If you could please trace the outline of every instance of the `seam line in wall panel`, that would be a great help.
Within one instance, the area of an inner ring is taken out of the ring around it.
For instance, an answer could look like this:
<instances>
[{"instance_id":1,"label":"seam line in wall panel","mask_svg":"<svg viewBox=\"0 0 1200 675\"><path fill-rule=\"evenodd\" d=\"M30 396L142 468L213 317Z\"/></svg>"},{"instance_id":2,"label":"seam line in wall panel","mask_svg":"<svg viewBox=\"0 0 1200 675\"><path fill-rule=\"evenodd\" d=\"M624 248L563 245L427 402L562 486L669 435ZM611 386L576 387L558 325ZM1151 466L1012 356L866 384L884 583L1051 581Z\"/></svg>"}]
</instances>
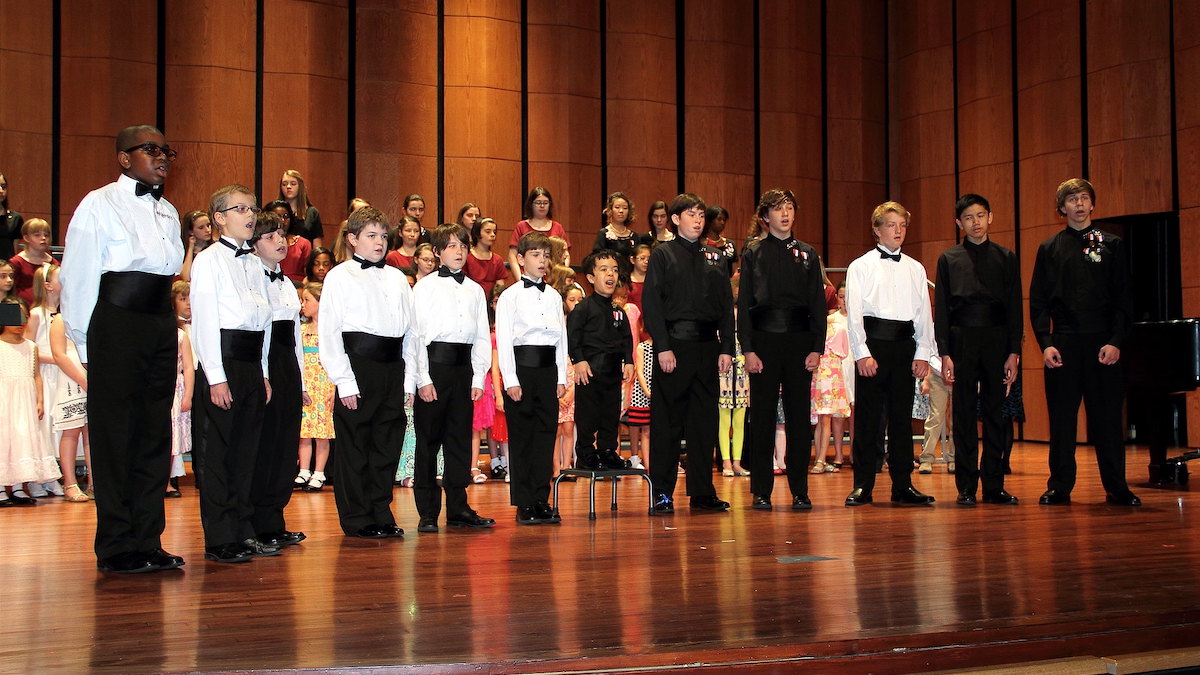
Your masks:
<instances>
[{"instance_id":1,"label":"seam line in wall panel","mask_svg":"<svg viewBox=\"0 0 1200 675\"><path fill-rule=\"evenodd\" d=\"M61 70L62 42L61 38L62 16L61 0L54 0L52 8L51 109L51 131L50 220L53 240L65 245L64 240L60 237L61 229L59 222L61 192L60 179L62 149L61 140L61 107L62 103L61 88Z\"/></svg>"},{"instance_id":2,"label":"seam line in wall panel","mask_svg":"<svg viewBox=\"0 0 1200 675\"><path fill-rule=\"evenodd\" d=\"M1172 210L1177 216L1180 210L1179 158L1177 118L1178 106L1176 83L1175 32L1175 0L1168 0L1168 66L1170 105L1169 110L1170 128L1171 178Z\"/></svg>"},{"instance_id":3,"label":"seam line in wall panel","mask_svg":"<svg viewBox=\"0 0 1200 675\"><path fill-rule=\"evenodd\" d=\"M884 84L883 101L890 101L891 85L890 24L890 14L891 4L887 3L884 8L883 17L883 46ZM891 123L890 114L885 113L883 122L884 140L883 146L884 160L884 179L885 199L892 200L891 171Z\"/></svg>"},{"instance_id":4,"label":"seam line in wall panel","mask_svg":"<svg viewBox=\"0 0 1200 675\"><path fill-rule=\"evenodd\" d=\"M167 6L166 0L158 0L156 22L157 26L156 35L156 126L166 137L167 129L165 117L166 103L166 38L167 22L166 18Z\"/></svg>"},{"instance_id":5,"label":"seam line in wall panel","mask_svg":"<svg viewBox=\"0 0 1200 675\"><path fill-rule=\"evenodd\" d=\"M1021 258L1021 225L1020 208L1021 200L1020 177L1020 155L1018 67L1018 17L1016 4L1017 0L1010 0L1010 45L1011 77L1012 153L1013 181L1013 211L1011 215L1014 228L1014 250L1019 266ZM1024 441L1024 422L1018 422L1015 435L1018 440Z\"/></svg>"},{"instance_id":6,"label":"seam line in wall panel","mask_svg":"<svg viewBox=\"0 0 1200 675\"><path fill-rule=\"evenodd\" d=\"M436 105L437 127L437 223L445 222L445 90L445 0L437 0L437 32L436 41L437 61L436 65L437 73L437 88Z\"/></svg>"},{"instance_id":7,"label":"seam line in wall panel","mask_svg":"<svg viewBox=\"0 0 1200 675\"><path fill-rule=\"evenodd\" d=\"M1081 176L1086 180L1090 179L1089 127L1088 110L1088 70L1087 47L1087 15L1086 0L1079 0L1080 71L1080 106L1081 128Z\"/></svg>"},{"instance_id":8,"label":"seam line in wall panel","mask_svg":"<svg viewBox=\"0 0 1200 675\"><path fill-rule=\"evenodd\" d=\"M753 118L754 136L753 146L754 164L754 171L753 182L755 195L761 195L762 188L761 113L761 55L760 0L754 0L752 9L753 21L752 37L753 43L753 61L752 68L754 112Z\"/></svg>"},{"instance_id":9,"label":"seam line in wall panel","mask_svg":"<svg viewBox=\"0 0 1200 675\"><path fill-rule=\"evenodd\" d=\"M684 0L676 0L675 7L675 22L676 34L675 38L676 54L676 126L677 148L676 158L677 164L677 193L683 193L686 189L686 157L685 70L686 49L685 8Z\"/></svg>"},{"instance_id":10,"label":"seam line in wall panel","mask_svg":"<svg viewBox=\"0 0 1200 675\"><path fill-rule=\"evenodd\" d=\"M520 0L520 16L521 106L520 122L521 126L521 141L521 192L530 190L529 160L529 76L528 19L528 0Z\"/></svg>"},{"instance_id":11,"label":"seam line in wall panel","mask_svg":"<svg viewBox=\"0 0 1200 675\"><path fill-rule=\"evenodd\" d=\"M605 203L608 192L608 128L607 61L607 0L598 2L600 36L599 41L599 61L600 135L599 139L600 153L600 185L601 189L600 203Z\"/></svg>"},{"instance_id":12,"label":"seam line in wall panel","mask_svg":"<svg viewBox=\"0 0 1200 675\"><path fill-rule=\"evenodd\" d=\"M346 146L348 154L346 163L347 169L346 184L348 200L357 196L357 174L356 159L357 155L356 140L357 89L356 85L357 59L356 43L357 45L356 0L350 0L348 4L347 85L347 132Z\"/></svg>"},{"instance_id":13,"label":"seam line in wall panel","mask_svg":"<svg viewBox=\"0 0 1200 675\"><path fill-rule=\"evenodd\" d=\"M265 35L264 14L265 0L257 0L256 7L256 35L255 56L256 60L255 97L255 127L254 160L255 192L260 195L260 199L266 196L263 192L262 184L263 172L263 156L264 136L263 129L264 107L264 59Z\"/></svg>"},{"instance_id":14,"label":"seam line in wall panel","mask_svg":"<svg viewBox=\"0 0 1200 675\"><path fill-rule=\"evenodd\" d=\"M829 119L828 90L828 0L821 0L820 6L821 82L821 156L822 160L821 185L822 202L821 207L821 226L822 246L821 255L827 266L829 259L830 210L829 205Z\"/></svg>"},{"instance_id":15,"label":"seam line in wall panel","mask_svg":"<svg viewBox=\"0 0 1200 675\"><path fill-rule=\"evenodd\" d=\"M951 6L952 76L952 99L951 104L953 120L953 155L954 197L955 201L962 194L960 176L961 172L960 155L960 140L959 95L958 24L958 0L952 0ZM961 241L959 230L956 225L952 225L954 239L956 243Z\"/></svg>"}]
</instances>

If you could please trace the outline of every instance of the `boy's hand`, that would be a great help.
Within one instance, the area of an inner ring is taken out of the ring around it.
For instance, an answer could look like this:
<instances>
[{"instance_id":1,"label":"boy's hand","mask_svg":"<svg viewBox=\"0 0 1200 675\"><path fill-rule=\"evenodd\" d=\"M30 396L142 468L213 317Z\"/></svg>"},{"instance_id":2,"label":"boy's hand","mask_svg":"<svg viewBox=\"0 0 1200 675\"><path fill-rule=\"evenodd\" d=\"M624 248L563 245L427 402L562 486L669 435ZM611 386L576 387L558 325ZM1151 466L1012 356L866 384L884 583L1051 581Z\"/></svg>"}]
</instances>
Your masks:
<instances>
[{"instance_id":1,"label":"boy's hand","mask_svg":"<svg viewBox=\"0 0 1200 675\"><path fill-rule=\"evenodd\" d=\"M269 404L271 400L272 396L272 389L269 380L266 378L264 378L265 398L265 403Z\"/></svg>"},{"instance_id":2,"label":"boy's hand","mask_svg":"<svg viewBox=\"0 0 1200 675\"><path fill-rule=\"evenodd\" d=\"M312 400L310 396L307 392L302 392L302 404L305 406L312 406Z\"/></svg>"},{"instance_id":3,"label":"boy's hand","mask_svg":"<svg viewBox=\"0 0 1200 675\"><path fill-rule=\"evenodd\" d=\"M627 364L629 363L623 365L623 373L622 380L625 384L631 382L634 376L634 368L633 364Z\"/></svg>"},{"instance_id":4,"label":"boy's hand","mask_svg":"<svg viewBox=\"0 0 1200 675\"><path fill-rule=\"evenodd\" d=\"M341 397L340 399L342 403L347 409L352 410L356 410L358 406L358 402L360 395L356 394L351 396Z\"/></svg>"},{"instance_id":5,"label":"boy's hand","mask_svg":"<svg viewBox=\"0 0 1200 675\"><path fill-rule=\"evenodd\" d=\"M436 388L432 384L428 384L419 388L417 393L421 400L428 403L437 400Z\"/></svg>"},{"instance_id":6,"label":"boy's hand","mask_svg":"<svg viewBox=\"0 0 1200 675\"><path fill-rule=\"evenodd\" d=\"M942 366L941 377L946 384L954 384L954 365L951 357L943 355L941 358L942 362ZM1007 375L1007 363L1006 365L1006 374L1005 383L1008 384Z\"/></svg>"},{"instance_id":7,"label":"boy's hand","mask_svg":"<svg viewBox=\"0 0 1200 675\"><path fill-rule=\"evenodd\" d=\"M718 370L719 374L724 374L729 372L732 366L732 356L725 354L721 354L718 359Z\"/></svg>"},{"instance_id":8,"label":"boy's hand","mask_svg":"<svg viewBox=\"0 0 1200 675\"><path fill-rule=\"evenodd\" d=\"M1004 365L1004 377L1003 384L1010 385L1014 383L1017 377L1020 358L1018 354L1010 354ZM1008 392L1006 390L1006 397Z\"/></svg>"},{"instance_id":9,"label":"boy's hand","mask_svg":"<svg viewBox=\"0 0 1200 675\"><path fill-rule=\"evenodd\" d=\"M922 379L928 375L930 370L928 361L922 360L914 360L912 363L912 373L915 378Z\"/></svg>"},{"instance_id":10,"label":"boy's hand","mask_svg":"<svg viewBox=\"0 0 1200 675\"><path fill-rule=\"evenodd\" d=\"M761 360L754 351L744 354L747 373L761 373L763 369L763 364Z\"/></svg>"},{"instance_id":11,"label":"boy's hand","mask_svg":"<svg viewBox=\"0 0 1200 675\"><path fill-rule=\"evenodd\" d=\"M857 373L865 377L872 377L877 374L878 366L877 361L872 357L865 357L856 361L856 365Z\"/></svg>"},{"instance_id":12,"label":"boy's hand","mask_svg":"<svg viewBox=\"0 0 1200 675\"><path fill-rule=\"evenodd\" d=\"M213 404L219 408L225 410L230 409L232 401L231 391L227 382L224 382L210 386L210 398Z\"/></svg>"},{"instance_id":13,"label":"boy's hand","mask_svg":"<svg viewBox=\"0 0 1200 675\"><path fill-rule=\"evenodd\" d=\"M406 394L404 398L404 406L408 406L412 405L414 396L411 394Z\"/></svg>"},{"instance_id":14,"label":"boy's hand","mask_svg":"<svg viewBox=\"0 0 1200 675\"><path fill-rule=\"evenodd\" d=\"M1120 349L1117 347L1112 345L1106 344L1101 349L1099 353L1099 363L1106 365L1114 365L1119 361L1120 355Z\"/></svg>"},{"instance_id":15,"label":"boy's hand","mask_svg":"<svg viewBox=\"0 0 1200 675\"><path fill-rule=\"evenodd\" d=\"M520 402L522 395L522 388L518 386L509 387L506 392L509 398L515 402Z\"/></svg>"},{"instance_id":16,"label":"boy's hand","mask_svg":"<svg viewBox=\"0 0 1200 675\"><path fill-rule=\"evenodd\" d=\"M1057 368L1062 366L1062 358L1060 353L1055 347L1051 346L1044 350L1043 355L1044 364L1046 368Z\"/></svg>"},{"instance_id":17,"label":"boy's hand","mask_svg":"<svg viewBox=\"0 0 1200 675\"><path fill-rule=\"evenodd\" d=\"M471 388L471 402L477 401L481 398L483 394L483 390L480 388Z\"/></svg>"},{"instance_id":18,"label":"boy's hand","mask_svg":"<svg viewBox=\"0 0 1200 675\"><path fill-rule=\"evenodd\" d=\"M658 354L660 369L665 373L669 373L673 372L676 366L676 359L673 351L668 350Z\"/></svg>"},{"instance_id":19,"label":"boy's hand","mask_svg":"<svg viewBox=\"0 0 1200 675\"><path fill-rule=\"evenodd\" d=\"M566 391L566 387L560 384L556 388L556 398L561 399L565 396Z\"/></svg>"},{"instance_id":20,"label":"boy's hand","mask_svg":"<svg viewBox=\"0 0 1200 675\"><path fill-rule=\"evenodd\" d=\"M816 352L810 352L805 359L805 366L808 371L813 372L816 370L819 365L821 354Z\"/></svg>"},{"instance_id":21,"label":"boy's hand","mask_svg":"<svg viewBox=\"0 0 1200 675\"><path fill-rule=\"evenodd\" d=\"M589 379L593 374L587 361L579 361L574 366L574 375L576 383L586 385L589 383Z\"/></svg>"}]
</instances>

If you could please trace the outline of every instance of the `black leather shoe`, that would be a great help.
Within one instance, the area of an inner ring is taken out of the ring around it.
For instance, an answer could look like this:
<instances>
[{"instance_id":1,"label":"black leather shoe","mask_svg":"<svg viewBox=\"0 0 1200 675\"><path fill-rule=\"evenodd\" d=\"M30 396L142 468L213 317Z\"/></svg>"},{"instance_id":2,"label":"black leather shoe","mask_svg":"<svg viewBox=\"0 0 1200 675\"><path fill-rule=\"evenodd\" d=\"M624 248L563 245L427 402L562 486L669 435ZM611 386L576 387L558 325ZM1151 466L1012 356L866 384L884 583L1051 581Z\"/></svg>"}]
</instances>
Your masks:
<instances>
[{"instance_id":1,"label":"black leather shoe","mask_svg":"<svg viewBox=\"0 0 1200 675\"><path fill-rule=\"evenodd\" d=\"M387 538L402 538L404 535L404 530L393 523L391 524L382 524L378 526Z\"/></svg>"},{"instance_id":2,"label":"black leather shoe","mask_svg":"<svg viewBox=\"0 0 1200 675\"><path fill-rule=\"evenodd\" d=\"M594 454L579 458L576 465L578 469L589 471L598 471L606 469L603 465L599 454Z\"/></svg>"},{"instance_id":3,"label":"black leather shoe","mask_svg":"<svg viewBox=\"0 0 1200 675\"><path fill-rule=\"evenodd\" d=\"M845 506L859 506L869 504L873 502L873 497L870 493L865 491L861 488L854 488L845 500Z\"/></svg>"},{"instance_id":4,"label":"black leather shoe","mask_svg":"<svg viewBox=\"0 0 1200 675\"><path fill-rule=\"evenodd\" d=\"M452 527L487 528L493 527L495 523L494 519L479 516L474 510L469 510L452 516L448 515L447 520L447 526Z\"/></svg>"},{"instance_id":5,"label":"black leather shoe","mask_svg":"<svg viewBox=\"0 0 1200 675\"><path fill-rule=\"evenodd\" d=\"M241 545L250 550L252 557L267 557L280 555L281 551L281 547L275 545L267 544L253 537L241 541Z\"/></svg>"},{"instance_id":6,"label":"black leather shoe","mask_svg":"<svg viewBox=\"0 0 1200 675\"><path fill-rule=\"evenodd\" d=\"M772 510L773 506L769 495L765 494L758 494L753 497L752 509L761 510Z\"/></svg>"},{"instance_id":7,"label":"black leather shoe","mask_svg":"<svg viewBox=\"0 0 1200 675\"><path fill-rule=\"evenodd\" d=\"M666 515L673 514L675 510L673 499L665 494L660 493L657 496L654 504L652 508L652 515Z\"/></svg>"},{"instance_id":8,"label":"black leather shoe","mask_svg":"<svg viewBox=\"0 0 1200 675\"><path fill-rule=\"evenodd\" d=\"M623 458L616 451L610 450L599 455L599 462L603 469L616 470L621 470L630 468L630 461Z\"/></svg>"},{"instance_id":9,"label":"black leather shoe","mask_svg":"<svg viewBox=\"0 0 1200 675\"><path fill-rule=\"evenodd\" d=\"M175 569L183 566L186 563L182 557L169 554L160 548L146 554L147 559L159 570L166 570Z\"/></svg>"},{"instance_id":10,"label":"black leather shoe","mask_svg":"<svg viewBox=\"0 0 1200 675\"><path fill-rule=\"evenodd\" d=\"M1002 489L994 492L985 492L982 499L985 503L1001 505L1015 505L1019 504L1019 499Z\"/></svg>"},{"instance_id":11,"label":"black leather shoe","mask_svg":"<svg viewBox=\"0 0 1200 675\"><path fill-rule=\"evenodd\" d=\"M892 502L916 505L923 505L935 503L935 499L931 496L921 493L914 488L910 486L899 491L893 490L891 497Z\"/></svg>"},{"instance_id":12,"label":"black leather shoe","mask_svg":"<svg viewBox=\"0 0 1200 675\"><path fill-rule=\"evenodd\" d=\"M133 551L115 555L97 562L97 566L100 571L121 574L131 574L151 572L161 569L155 565L147 554Z\"/></svg>"},{"instance_id":13,"label":"black leather shoe","mask_svg":"<svg viewBox=\"0 0 1200 675\"><path fill-rule=\"evenodd\" d=\"M182 495L178 489L172 489L164 493L164 498L181 498Z\"/></svg>"},{"instance_id":14,"label":"black leather shoe","mask_svg":"<svg viewBox=\"0 0 1200 675\"><path fill-rule=\"evenodd\" d=\"M306 539L306 535L301 532L293 532L285 530L278 530L278 531L263 533L256 535L257 539L265 544L282 547L295 545Z\"/></svg>"},{"instance_id":15,"label":"black leather shoe","mask_svg":"<svg viewBox=\"0 0 1200 675\"><path fill-rule=\"evenodd\" d=\"M694 497L690 498L690 507L694 509L717 511L724 511L729 510L730 504L720 499L715 495L705 495L707 496Z\"/></svg>"},{"instance_id":16,"label":"black leather shoe","mask_svg":"<svg viewBox=\"0 0 1200 675\"><path fill-rule=\"evenodd\" d=\"M204 556L206 560L224 563L240 563L251 562L253 555L250 549L240 544L233 543L219 546L206 548Z\"/></svg>"},{"instance_id":17,"label":"black leather shoe","mask_svg":"<svg viewBox=\"0 0 1200 675\"><path fill-rule=\"evenodd\" d=\"M536 502L533 508L536 516L542 523L553 524L561 523L561 518L557 510L553 508L546 502Z\"/></svg>"},{"instance_id":18,"label":"black leather shoe","mask_svg":"<svg viewBox=\"0 0 1200 675\"><path fill-rule=\"evenodd\" d=\"M1070 503L1070 497L1069 493L1061 492L1055 489L1047 489L1039 499L1039 504L1044 505L1065 505Z\"/></svg>"},{"instance_id":19,"label":"black leather shoe","mask_svg":"<svg viewBox=\"0 0 1200 675\"><path fill-rule=\"evenodd\" d=\"M543 522L538 516L532 507L518 507L517 511L516 520L520 525L535 525L540 524Z\"/></svg>"},{"instance_id":20,"label":"black leather shoe","mask_svg":"<svg viewBox=\"0 0 1200 675\"><path fill-rule=\"evenodd\" d=\"M385 538L388 536L381 525L376 524L372 524L363 527L354 532L352 536L360 538L375 539L380 539Z\"/></svg>"},{"instance_id":21,"label":"black leather shoe","mask_svg":"<svg viewBox=\"0 0 1200 675\"><path fill-rule=\"evenodd\" d=\"M1126 506L1142 506L1141 499L1129 491L1117 494L1106 494L1106 502L1111 505Z\"/></svg>"},{"instance_id":22,"label":"black leather shoe","mask_svg":"<svg viewBox=\"0 0 1200 675\"><path fill-rule=\"evenodd\" d=\"M974 494L970 492L960 492L955 502L959 505L968 506L974 506L977 504L977 500Z\"/></svg>"},{"instance_id":23,"label":"black leather shoe","mask_svg":"<svg viewBox=\"0 0 1200 675\"><path fill-rule=\"evenodd\" d=\"M417 530L418 532L433 533L437 533L439 529L436 518L420 518Z\"/></svg>"},{"instance_id":24,"label":"black leather shoe","mask_svg":"<svg viewBox=\"0 0 1200 675\"><path fill-rule=\"evenodd\" d=\"M13 493L10 493L10 501L12 505L19 506L35 506L37 503L37 499L29 496L19 496Z\"/></svg>"},{"instance_id":25,"label":"black leather shoe","mask_svg":"<svg viewBox=\"0 0 1200 675\"><path fill-rule=\"evenodd\" d=\"M792 506L792 510L811 510L813 507L808 495L797 495L793 497Z\"/></svg>"}]
</instances>

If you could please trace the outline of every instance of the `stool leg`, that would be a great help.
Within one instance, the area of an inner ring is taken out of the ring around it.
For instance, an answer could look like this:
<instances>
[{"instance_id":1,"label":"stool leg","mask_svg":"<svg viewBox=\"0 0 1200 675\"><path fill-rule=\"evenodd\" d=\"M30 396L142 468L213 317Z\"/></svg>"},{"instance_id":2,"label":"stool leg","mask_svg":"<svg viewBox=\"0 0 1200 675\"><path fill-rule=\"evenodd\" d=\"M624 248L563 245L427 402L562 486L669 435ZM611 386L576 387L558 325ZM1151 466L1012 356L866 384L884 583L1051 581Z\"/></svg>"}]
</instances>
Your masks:
<instances>
[{"instance_id":1,"label":"stool leg","mask_svg":"<svg viewBox=\"0 0 1200 675\"><path fill-rule=\"evenodd\" d=\"M612 490L611 505L610 510L614 511L618 510L617 501L617 486L618 484L615 475L612 484Z\"/></svg>"},{"instance_id":2,"label":"stool leg","mask_svg":"<svg viewBox=\"0 0 1200 675\"><path fill-rule=\"evenodd\" d=\"M646 472L640 475L646 481L648 488L649 496L648 500L649 504L648 510L648 514L653 515L654 511L654 493L652 481Z\"/></svg>"},{"instance_id":3,"label":"stool leg","mask_svg":"<svg viewBox=\"0 0 1200 675\"><path fill-rule=\"evenodd\" d=\"M589 488L589 520L596 520L595 503L595 475L593 474L590 481Z\"/></svg>"},{"instance_id":4,"label":"stool leg","mask_svg":"<svg viewBox=\"0 0 1200 675\"><path fill-rule=\"evenodd\" d=\"M559 484L563 475L561 473L554 479L553 490L553 507L556 511L558 509L559 491Z\"/></svg>"}]
</instances>

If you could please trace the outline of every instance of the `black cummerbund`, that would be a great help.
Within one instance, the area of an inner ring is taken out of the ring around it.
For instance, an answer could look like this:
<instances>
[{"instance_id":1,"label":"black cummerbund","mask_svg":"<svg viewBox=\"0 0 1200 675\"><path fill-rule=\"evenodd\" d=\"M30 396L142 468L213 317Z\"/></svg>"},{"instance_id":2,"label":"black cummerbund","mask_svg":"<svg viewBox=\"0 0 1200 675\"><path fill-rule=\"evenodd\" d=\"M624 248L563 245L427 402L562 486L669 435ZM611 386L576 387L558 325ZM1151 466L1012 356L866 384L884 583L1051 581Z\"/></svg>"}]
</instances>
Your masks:
<instances>
[{"instance_id":1,"label":"black cummerbund","mask_svg":"<svg viewBox=\"0 0 1200 675\"><path fill-rule=\"evenodd\" d=\"M680 320L668 322L668 332L671 338L691 342L710 342L716 339L718 324L714 321Z\"/></svg>"},{"instance_id":2,"label":"black cummerbund","mask_svg":"<svg viewBox=\"0 0 1200 675\"><path fill-rule=\"evenodd\" d=\"M104 272L100 278L99 299L121 308L131 311L148 314L164 314L173 312L171 289L173 276L157 275L144 272L128 271L130 272Z\"/></svg>"},{"instance_id":3,"label":"black cummerbund","mask_svg":"<svg viewBox=\"0 0 1200 675\"><path fill-rule=\"evenodd\" d=\"M868 338L887 341L899 341L913 338L915 334L913 321L900 321L883 319L871 316L864 316L864 332Z\"/></svg>"},{"instance_id":4,"label":"black cummerbund","mask_svg":"<svg viewBox=\"0 0 1200 675\"><path fill-rule=\"evenodd\" d=\"M752 327L756 331L776 334L800 332L808 332L810 328L810 316L806 307L780 308L761 306L753 309L750 313Z\"/></svg>"},{"instance_id":5,"label":"black cummerbund","mask_svg":"<svg viewBox=\"0 0 1200 675\"><path fill-rule=\"evenodd\" d=\"M234 329L220 329L222 359L249 362L261 362L263 344L265 335L264 331L253 331Z\"/></svg>"},{"instance_id":6,"label":"black cummerbund","mask_svg":"<svg viewBox=\"0 0 1200 675\"><path fill-rule=\"evenodd\" d=\"M541 368L554 366L556 362L556 347L539 345L515 345L514 352L516 365L529 368Z\"/></svg>"},{"instance_id":7,"label":"black cummerbund","mask_svg":"<svg viewBox=\"0 0 1200 675\"><path fill-rule=\"evenodd\" d=\"M429 362L441 365L454 366L470 365L472 345L463 343L440 342L436 341L430 343L427 348Z\"/></svg>"},{"instance_id":8,"label":"black cummerbund","mask_svg":"<svg viewBox=\"0 0 1200 675\"><path fill-rule=\"evenodd\" d=\"M342 332L343 347L348 354L386 363L393 363L403 359L403 338L378 336L362 332Z\"/></svg>"},{"instance_id":9,"label":"black cummerbund","mask_svg":"<svg viewBox=\"0 0 1200 675\"><path fill-rule=\"evenodd\" d=\"M1001 327L1006 325L1007 319L1004 307L998 304L981 304L975 303L956 308L951 315L951 326L969 328Z\"/></svg>"},{"instance_id":10,"label":"black cummerbund","mask_svg":"<svg viewBox=\"0 0 1200 675\"><path fill-rule=\"evenodd\" d=\"M619 374L624 364L624 360L621 354L613 352L596 354L587 360L591 370L594 375L606 375Z\"/></svg>"},{"instance_id":11,"label":"black cummerbund","mask_svg":"<svg viewBox=\"0 0 1200 675\"><path fill-rule=\"evenodd\" d=\"M295 348L295 322L292 320L275 320L272 325L272 335L271 342L272 346L291 348Z\"/></svg>"}]
</instances>

